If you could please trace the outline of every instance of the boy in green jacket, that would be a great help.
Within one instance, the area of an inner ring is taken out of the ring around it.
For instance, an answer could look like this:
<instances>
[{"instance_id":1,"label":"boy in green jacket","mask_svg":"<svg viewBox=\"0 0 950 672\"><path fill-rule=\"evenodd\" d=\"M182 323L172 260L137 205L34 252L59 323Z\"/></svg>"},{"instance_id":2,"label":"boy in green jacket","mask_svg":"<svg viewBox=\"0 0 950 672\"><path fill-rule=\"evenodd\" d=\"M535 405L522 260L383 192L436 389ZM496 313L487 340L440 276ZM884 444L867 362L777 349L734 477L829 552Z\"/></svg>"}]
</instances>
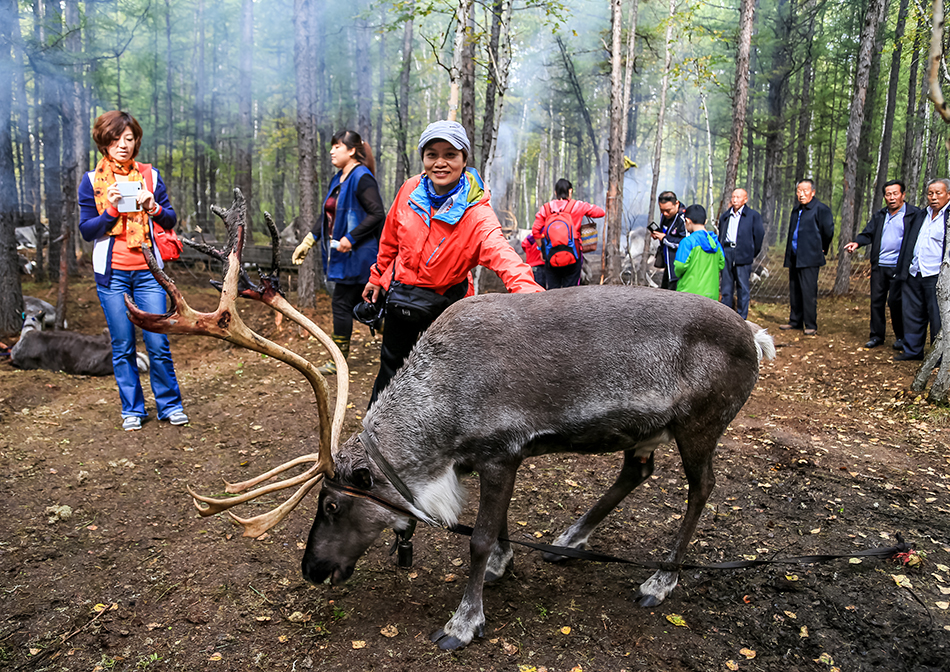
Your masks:
<instances>
[{"instance_id":1,"label":"boy in green jacket","mask_svg":"<svg viewBox=\"0 0 950 672\"><path fill-rule=\"evenodd\" d=\"M717 237L705 229L706 211L701 205L694 204L686 208L685 215L686 228L690 233L680 244L677 250L674 265L676 274L679 278L676 290L704 296L714 300L719 300L720 274L725 265L724 253Z\"/></svg>"}]
</instances>

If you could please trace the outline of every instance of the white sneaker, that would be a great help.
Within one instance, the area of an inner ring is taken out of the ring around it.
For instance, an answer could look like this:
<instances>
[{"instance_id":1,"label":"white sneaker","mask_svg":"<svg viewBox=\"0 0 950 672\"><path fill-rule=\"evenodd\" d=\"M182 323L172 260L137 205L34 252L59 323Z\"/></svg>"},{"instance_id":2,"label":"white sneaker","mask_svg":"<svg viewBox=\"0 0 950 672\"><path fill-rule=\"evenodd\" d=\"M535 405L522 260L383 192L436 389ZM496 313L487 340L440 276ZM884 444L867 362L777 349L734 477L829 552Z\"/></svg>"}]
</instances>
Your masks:
<instances>
[{"instance_id":1,"label":"white sneaker","mask_svg":"<svg viewBox=\"0 0 950 672\"><path fill-rule=\"evenodd\" d=\"M141 418L137 416L127 416L123 418L122 427L123 431L133 431L140 430L142 426L141 422Z\"/></svg>"},{"instance_id":2,"label":"white sneaker","mask_svg":"<svg viewBox=\"0 0 950 672\"><path fill-rule=\"evenodd\" d=\"M172 425L178 426L183 425L189 423L189 418L184 412L179 410L174 412L167 418L168 422Z\"/></svg>"}]
</instances>

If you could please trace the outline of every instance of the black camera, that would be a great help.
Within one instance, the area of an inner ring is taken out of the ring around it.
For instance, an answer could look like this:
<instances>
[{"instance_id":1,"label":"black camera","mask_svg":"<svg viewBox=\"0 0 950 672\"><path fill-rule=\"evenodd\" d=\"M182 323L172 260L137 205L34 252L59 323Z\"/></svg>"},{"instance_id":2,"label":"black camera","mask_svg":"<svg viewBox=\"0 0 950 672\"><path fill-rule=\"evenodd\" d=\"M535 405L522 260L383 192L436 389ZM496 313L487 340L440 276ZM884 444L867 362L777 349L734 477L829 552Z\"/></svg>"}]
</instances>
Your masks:
<instances>
[{"instance_id":1,"label":"black camera","mask_svg":"<svg viewBox=\"0 0 950 672\"><path fill-rule=\"evenodd\" d=\"M380 296L376 303L364 301L353 308L353 316L359 322L365 324L370 327L371 333L375 336L375 331L379 330L382 324L385 310L385 301L381 292Z\"/></svg>"},{"instance_id":2,"label":"black camera","mask_svg":"<svg viewBox=\"0 0 950 672\"><path fill-rule=\"evenodd\" d=\"M661 228L656 222L650 222L647 227L647 230L652 233L654 232L658 232L662 229Z\"/></svg>"}]
</instances>

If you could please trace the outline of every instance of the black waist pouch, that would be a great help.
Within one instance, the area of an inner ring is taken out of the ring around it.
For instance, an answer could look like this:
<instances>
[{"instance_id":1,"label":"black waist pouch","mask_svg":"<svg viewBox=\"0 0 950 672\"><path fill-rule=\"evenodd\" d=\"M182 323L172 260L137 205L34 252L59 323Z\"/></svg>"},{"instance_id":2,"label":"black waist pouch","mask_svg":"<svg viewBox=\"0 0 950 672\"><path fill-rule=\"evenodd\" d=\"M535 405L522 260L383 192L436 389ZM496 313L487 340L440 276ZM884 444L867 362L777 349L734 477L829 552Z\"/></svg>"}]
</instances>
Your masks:
<instances>
[{"instance_id":1,"label":"black waist pouch","mask_svg":"<svg viewBox=\"0 0 950 672\"><path fill-rule=\"evenodd\" d=\"M447 308L453 303L464 297L468 288L468 283L467 279L448 289L444 295L429 289L406 284L392 280L386 299L386 315L393 315L408 322L432 322Z\"/></svg>"}]
</instances>

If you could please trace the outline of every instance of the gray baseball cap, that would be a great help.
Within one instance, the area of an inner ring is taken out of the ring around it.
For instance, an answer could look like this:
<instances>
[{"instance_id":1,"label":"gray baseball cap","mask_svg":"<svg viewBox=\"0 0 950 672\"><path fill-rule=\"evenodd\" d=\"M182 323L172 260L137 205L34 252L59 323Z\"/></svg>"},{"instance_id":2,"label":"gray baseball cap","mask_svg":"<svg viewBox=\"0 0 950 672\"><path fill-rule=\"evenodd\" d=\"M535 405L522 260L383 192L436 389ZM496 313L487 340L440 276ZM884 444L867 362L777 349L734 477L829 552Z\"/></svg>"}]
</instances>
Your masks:
<instances>
[{"instance_id":1,"label":"gray baseball cap","mask_svg":"<svg viewBox=\"0 0 950 672\"><path fill-rule=\"evenodd\" d=\"M443 140L450 143L454 148L465 151L466 155L471 155L470 142L464 127L458 122L445 120L441 120L430 123L423 132L420 138L418 146L421 155L426 145L435 140Z\"/></svg>"}]
</instances>

